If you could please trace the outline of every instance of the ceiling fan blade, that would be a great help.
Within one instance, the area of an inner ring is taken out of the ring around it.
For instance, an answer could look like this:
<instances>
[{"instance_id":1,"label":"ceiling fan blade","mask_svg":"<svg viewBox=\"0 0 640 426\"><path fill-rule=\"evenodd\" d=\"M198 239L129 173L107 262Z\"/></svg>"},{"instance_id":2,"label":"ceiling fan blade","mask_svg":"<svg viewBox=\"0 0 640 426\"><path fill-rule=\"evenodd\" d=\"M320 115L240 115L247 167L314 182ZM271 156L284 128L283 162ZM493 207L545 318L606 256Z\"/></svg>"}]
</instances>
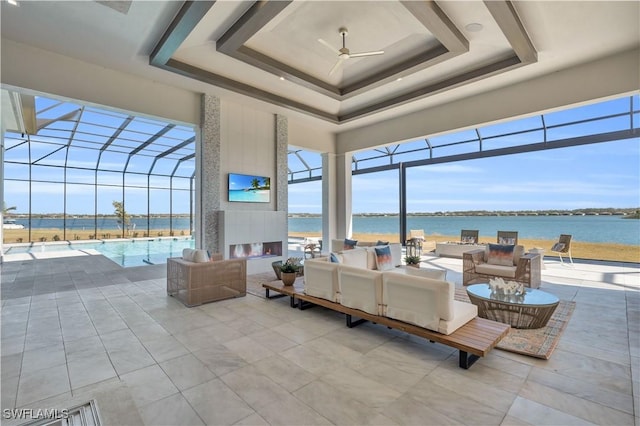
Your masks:
<instances>
[{"instance_id":1,"label":"ceiling fan blade","mask_svg":"<svg viewBox=\"0 0 640 426\"><path fill-rule=\"evenodd\" d=\"M325 46L332 51L332 53L336 54L338 51L339 50L333 47L327 42L320 38L319 37L318 42L319 42Z\"/></svg>"},{"instance_id":2,"label":"ceiling fan blade","mask_svg":"<svg viewBox=\"0 0 640 426\"><path fill-rule=\"evenodd\" d=\"M330 69L329 75L331 75L341 66L345 59L343 58L339 58L338 60L331 70Z\"/></svg>"},{"instance_id":3,"label":"ceiling fan blade","mask_svg":"<svg viewBox=\"0 0 640 426\"><path fill-rule=\"evenodd\" d=\"M371 56L380 55L384 54L384 51L372 51L370 52L352 53L351 52L349 56L352 58L356 57L360 57Z\"/></svg>"}]
</instances>

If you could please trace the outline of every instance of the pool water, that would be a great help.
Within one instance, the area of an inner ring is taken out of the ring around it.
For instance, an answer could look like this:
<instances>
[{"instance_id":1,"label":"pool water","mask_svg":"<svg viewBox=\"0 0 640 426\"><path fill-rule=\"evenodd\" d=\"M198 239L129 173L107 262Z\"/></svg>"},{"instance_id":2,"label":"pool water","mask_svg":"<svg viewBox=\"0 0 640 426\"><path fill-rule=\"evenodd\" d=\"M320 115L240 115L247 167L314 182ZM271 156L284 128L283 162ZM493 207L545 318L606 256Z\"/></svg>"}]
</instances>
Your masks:
<instances>
[{"instance_id":1,"label":"pool water","mask_svg":"<svg viewBox=\"0 0 640 426\"><path fill-rule=\"evenodd\" d=\"M27 246L15 246L9 247L5 246L7 254L46 252L73 250L85 251L90 250L95 250L122 266L126 267L166 263L167 257L181 257L183 248L195 248L195 240L190 237L176 238L138 239L111 241L77 242L50 244L33 243Z\"/></svg>"}]
</instances>

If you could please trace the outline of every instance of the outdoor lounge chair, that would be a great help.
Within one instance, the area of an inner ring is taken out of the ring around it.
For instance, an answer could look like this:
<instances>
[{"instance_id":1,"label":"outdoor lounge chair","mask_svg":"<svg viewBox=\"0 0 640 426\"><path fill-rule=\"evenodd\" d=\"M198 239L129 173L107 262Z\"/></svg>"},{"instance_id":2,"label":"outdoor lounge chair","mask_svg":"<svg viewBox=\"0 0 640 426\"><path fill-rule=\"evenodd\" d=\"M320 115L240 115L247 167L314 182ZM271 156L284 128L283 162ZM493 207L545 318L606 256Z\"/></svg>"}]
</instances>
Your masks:
<instances>
[{"instance_id":1,"label":"outdoor lounge chair","mask_svg":"<svg viewBox=\"0 0 640 426\"><path fill-rule=\"evenodd\" d=\"M463 243L469 243L476 244L478 243L479 235L479 231L477 230L462 230L461 233L461 237L460 241Z\"/></svg>"},{"instance_id":2,"label":"outdoor lounge chair","mask_svg":"<svg viewBox=\"0 0 640 426\"><path fill-rule=\"evenodd\" d=\"M562 254L568 255L571 264L573 265L573 262L571 254L571 243L572 235L565 234L561 234L557 242L553 246L550 251L553 253L557 253L560 259L561 263L565 264L562 257Z\"/></svg>"},{"instance_id":3,"label":"outdoor lounge chair","mask_svg":"<svg viewBox=\"0 0 640 426\"><path fill-rule=\"evenodd\" d=\"M497 231L497 243L500 244L517 245L518 243L518 232L516 231Z\"/></svg>"}]
</instances>

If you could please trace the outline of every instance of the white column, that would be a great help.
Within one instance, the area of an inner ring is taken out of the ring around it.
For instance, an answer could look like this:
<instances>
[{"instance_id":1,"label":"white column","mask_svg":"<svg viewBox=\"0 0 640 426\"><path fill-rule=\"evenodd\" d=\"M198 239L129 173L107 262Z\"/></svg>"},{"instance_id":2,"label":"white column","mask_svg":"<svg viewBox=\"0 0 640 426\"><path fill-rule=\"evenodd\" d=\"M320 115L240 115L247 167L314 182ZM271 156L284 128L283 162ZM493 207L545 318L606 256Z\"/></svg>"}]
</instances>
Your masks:
<instances>
[{"instance_id":1,"label":"white column","mask_svg":"<svg viewBox=\"0 0 640 426\"><path fill-rule=\"evenodd\" d=\"M336 216L337 238L350 238L352 235L352 173L351 169L352 157L352 153L349 152L336 155Z\"/></svg>"},{"instance_id":2,"label":"white column","mask_svg":"<svg viewBox=\"0 0 640 426\"><path fill-rule=\"evenodd\" d=\"M331 240L337 238L337 207L336 209L337 196L336 155L331 153L322 153L322 231L323 251L331 251Z\"/></svg>"}]
</instances>

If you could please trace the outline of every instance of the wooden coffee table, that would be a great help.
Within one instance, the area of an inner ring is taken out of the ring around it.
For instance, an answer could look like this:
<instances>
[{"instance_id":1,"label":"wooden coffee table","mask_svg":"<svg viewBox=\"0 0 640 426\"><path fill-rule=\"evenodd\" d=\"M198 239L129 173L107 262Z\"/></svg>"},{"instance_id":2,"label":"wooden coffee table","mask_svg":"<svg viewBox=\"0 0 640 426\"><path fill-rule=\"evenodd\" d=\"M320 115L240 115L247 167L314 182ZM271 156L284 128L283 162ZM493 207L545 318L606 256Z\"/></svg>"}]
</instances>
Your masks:
<instances>
[{"instance_id":1,"label":"wooden coffee table","mask_svg":"<svg viewBox=\"0 0 640 426\"><path fill-rule=\"evenodd\" d=\"M472 303L478 307L478 316L484 318L508 324L515 328L532 329L544 327L548 322L559 303L559 299L555 296L542 290L527 288L523 295L500 295L492 294L489 285L483 283L466 286L468 296Z\"/></svg>"}]
</instances>

